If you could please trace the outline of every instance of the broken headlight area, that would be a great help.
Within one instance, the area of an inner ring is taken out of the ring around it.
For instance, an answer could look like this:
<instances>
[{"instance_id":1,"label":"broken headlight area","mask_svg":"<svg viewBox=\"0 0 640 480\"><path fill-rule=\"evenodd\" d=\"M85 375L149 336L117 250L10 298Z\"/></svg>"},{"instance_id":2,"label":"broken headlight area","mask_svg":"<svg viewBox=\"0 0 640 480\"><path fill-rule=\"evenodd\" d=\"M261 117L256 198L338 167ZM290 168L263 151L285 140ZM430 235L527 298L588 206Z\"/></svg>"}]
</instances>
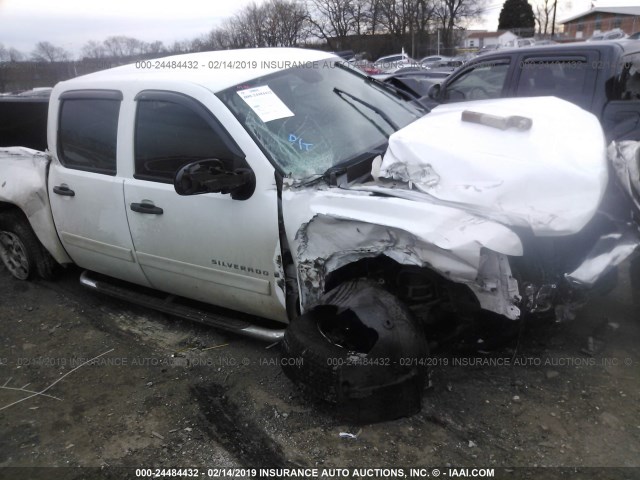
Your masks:
<instances>
[{"instance_id":1,"label":"broken headlight area","mask_svg":"<svg viewBox=\"0 0 640 480\"><path fill-rule=\"evenodd\" d=\"M632 256L640 242L637 226L622 218L616 218L609 210L609 206L617 201L614 194L611 198L607 198L594 218L579 232L572 235L556 237L536 237L529 231L522 230L518 232L523 244L524 256L510 258L510 263L519 285L522 297L521 308L527 315L553 314L558 322L575 319L578 310L592 297L608 293L617 285L617 268L623 261Z\"/></svg>"}]
</instances>

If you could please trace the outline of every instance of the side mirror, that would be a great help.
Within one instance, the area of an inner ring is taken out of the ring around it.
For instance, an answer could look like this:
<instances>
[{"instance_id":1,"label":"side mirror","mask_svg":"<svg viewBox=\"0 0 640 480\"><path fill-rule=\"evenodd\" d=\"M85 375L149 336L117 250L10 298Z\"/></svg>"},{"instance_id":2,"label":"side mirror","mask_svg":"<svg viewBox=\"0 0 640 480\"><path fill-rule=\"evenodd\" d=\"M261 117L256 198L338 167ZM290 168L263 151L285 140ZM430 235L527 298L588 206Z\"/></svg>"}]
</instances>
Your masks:
<instances>
[{"instance_id":1,"label":"side mirror","mask_svg":"<svg viewBox=\"0 0 640 480\"><path fill-rule=\"evenodd\" d=\"M432 100L438 100L440 95L441 88L441 84L437 83L430 86L427 92L427 96Z\"/></svg>"},{"instance_id":2,"label":"side mirror","mask_svg":"<svg viewBox=\"0 0 640 480\"><path fill-rule=\"evenodd\" d=\"M245 200L251 197L255 189L255 176L252 170L248 168L238 168L234 170L229 170L223 161L216 159L207 159L190 163L180 168L174 178L174 188L177 193L184 196L214 193L230 194L233 199L240 200Z\"/></svg>"}]
</instances>

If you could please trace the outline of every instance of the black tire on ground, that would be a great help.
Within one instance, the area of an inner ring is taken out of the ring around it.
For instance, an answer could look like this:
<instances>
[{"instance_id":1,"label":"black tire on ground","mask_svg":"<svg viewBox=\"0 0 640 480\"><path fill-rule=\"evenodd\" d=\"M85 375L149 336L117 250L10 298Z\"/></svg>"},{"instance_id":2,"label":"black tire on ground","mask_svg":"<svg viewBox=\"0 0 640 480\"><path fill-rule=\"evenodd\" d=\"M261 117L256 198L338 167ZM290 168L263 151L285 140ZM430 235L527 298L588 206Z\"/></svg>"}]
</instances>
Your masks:
<instances>
[{"instance_id":1,"label":"black tire on ground","mask_svg":"<svg viewBox=\"0 0 640 480\"><path fill-rule=\"evenodd\" d=\"M365 280L356 280L343 283L324 296L320 305L292 321L286 332L282 343L283 371L291 380L312 396L338 406L336 410L337 416L359 423L385 421L415 414L420 411L422 395L427 379L428 348L426 338L421 327L401 301L375 283ZM348 325L341 333L353 337L338 344L336 340L343 325ZM333 325L335 331L327 333L327 325Z\"/></svg>"},{"instance_id":2,"label":"black tire on ground","mask_svg":"<svg viewBox=\"0 0 640 480\"><path fill-rule=\"evenodd\" d=\"M25 217L17 211L0 212L0 259L9 272L16 278L20 280L28 280L38 274L43 278L48 279L52 277L56 263L39 241Z\"/></svg>"}]
</instances>

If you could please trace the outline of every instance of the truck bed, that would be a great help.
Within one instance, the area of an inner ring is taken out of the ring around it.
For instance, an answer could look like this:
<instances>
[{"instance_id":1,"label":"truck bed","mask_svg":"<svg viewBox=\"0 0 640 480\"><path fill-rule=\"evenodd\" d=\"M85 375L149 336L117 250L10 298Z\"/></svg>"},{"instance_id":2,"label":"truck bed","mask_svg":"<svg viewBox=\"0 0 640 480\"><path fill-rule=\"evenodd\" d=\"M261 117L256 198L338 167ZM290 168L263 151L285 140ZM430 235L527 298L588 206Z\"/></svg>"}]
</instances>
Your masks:
<instances>
[{"instance_id":1,"label":"truck bed","mask_svg":"<svg viewBox=\"0 0 640 480\"><path fill-rule=\"evenodd\" d=\"M0 147L22 146L42 151L47 149L47 131L48 97L36 97L4 96L0 99Z\"/></svg>"}]
</instances>

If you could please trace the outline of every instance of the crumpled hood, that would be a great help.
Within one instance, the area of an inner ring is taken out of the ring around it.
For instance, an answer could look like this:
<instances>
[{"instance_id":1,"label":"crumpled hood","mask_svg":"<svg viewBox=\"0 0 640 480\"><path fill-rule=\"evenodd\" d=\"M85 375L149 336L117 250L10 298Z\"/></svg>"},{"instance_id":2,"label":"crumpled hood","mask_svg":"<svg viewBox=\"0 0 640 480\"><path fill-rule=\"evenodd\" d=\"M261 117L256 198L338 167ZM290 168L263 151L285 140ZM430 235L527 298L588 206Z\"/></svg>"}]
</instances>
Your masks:
<instances>
[{"instance_id":1,"label":"crumpled hood","mask_svg":"<svg viewBox=\"0 0 640 480\"><path fill-rule=\"evenodd\" d=\"M417 190L457 207L515 226L529 226L536 235L563 235L578 232L592 218L602 199L607 183L607 170L605 140L600 124L596 117L571 103L552 97L505 99L461 103L439 106L429 114L392 135L378 175L404 183L404 188ZM463 110L503 117L522 116L532 120L531 128L523 131L512 128L504 130L461 120Z\"/></svg>"}]
</instances>

